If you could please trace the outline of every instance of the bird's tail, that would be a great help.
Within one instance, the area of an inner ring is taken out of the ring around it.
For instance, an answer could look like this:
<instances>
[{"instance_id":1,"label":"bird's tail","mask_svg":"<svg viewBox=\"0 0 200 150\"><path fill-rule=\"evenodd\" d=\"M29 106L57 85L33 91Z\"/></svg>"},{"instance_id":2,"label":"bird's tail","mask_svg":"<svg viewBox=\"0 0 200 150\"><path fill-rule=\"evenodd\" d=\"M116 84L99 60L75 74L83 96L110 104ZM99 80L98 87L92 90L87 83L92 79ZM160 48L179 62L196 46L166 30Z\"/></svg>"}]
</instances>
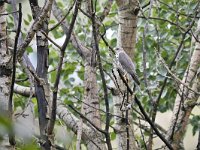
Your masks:
<instances>
[{"instance_id":1,"label":"bird's tail","mask_svg":"<svg viewBox=\"0 0 200 150\"><path fill-rule=\"evenodd\" d=\"M138 79L137 75L133 74L131 74L131 76L136 83L136 84L140 85L139 79Z\"/></svg>"}]
</instances>

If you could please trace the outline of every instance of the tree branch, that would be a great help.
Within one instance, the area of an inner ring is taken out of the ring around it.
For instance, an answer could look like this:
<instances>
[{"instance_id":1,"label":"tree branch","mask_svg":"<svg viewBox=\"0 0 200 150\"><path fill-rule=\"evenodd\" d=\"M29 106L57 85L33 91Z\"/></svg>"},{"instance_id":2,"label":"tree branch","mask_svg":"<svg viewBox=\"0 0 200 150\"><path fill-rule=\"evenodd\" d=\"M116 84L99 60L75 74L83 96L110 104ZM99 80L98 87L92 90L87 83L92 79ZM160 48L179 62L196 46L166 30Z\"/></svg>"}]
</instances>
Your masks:
<instances>
[{"instance_id":1,"label":"tree branch","mask_svg":"<svg viewBox=\"0 0 200 150\"><path fill-rule=\"evenodd\" d=\"M138 99L136 95L135 94L135 98L134 99L139 108L145 119L150 125L155 132L158 136L166 145L170 150L173 150L173 148L169 143L164 137L158 130L154 124L148 116L143 107ZM117 70L119 74L121 79L122 79L124 84L126 85L127 89L132 96L134 93L131 89L121 73L119 69Z\"/></svg>"},{"instance_id":2,"label":"tree branch","mask_svg":"<svg viewBox=\"0 0 200 150\"><path fill-rule=\"evenodd\" d=\"M93 8L93 4L91 0L92 6L92 19L91 17L92 22L92 26L93 30L92 29L93 34L94 44L93 48L95 51L97 55L97 60L99 68L102 81L104 93L104 97L106 109L106 121L105 130L106 132L104 133L106 138L106 142L108 149L108 150L112 150L111 139L110 141L109 126L110 122L109 107L108 93L107 89L106 82L103 70L100 54L99 49L97 36L97 32L95 16L95 9Z\"/></svg>"},{"instance_id":3,"label":"tree branch","mask_svg":"<svg viewBox=\"0 0 200 150\"><path fill-rule=\"evenodd\" d=\"M21 58L23 55L25 51L25 49L29 44L34 36L37 30L38 31L40 29L43 21L46 17L47 16L49 11L51 8L53 1L54 0L48 0L43 7L41 12L39 16L36 18L29 31L27 34L26 39L25 37L24 41L18 48L17 58L19 62L21 62Z\"/></svg>"},{"instance_id":4,"label":"tree branch","mask_svg":"<svg viewBox=\"0 0 200 150\"><path fill-rule=\"evenodd\" d=\"M74 1L72 6L71 6L67 12L63 17L64 18L60 19L58 23L48 30L50 31L54 30L56 28L62 23L63 23L63 22L69 14L73 7L74 7L75 1ZM55 2L54 1L54 3L55 3Z\"/></svg>"},{"instance_id":5,"label":"tree branch","mask_svg":"<svg viewBox=\"0 0 200 150\"><path fill-rule=\"evenodd\" d=\"M69 128L71 128L71 130L75 133L77 133L78 127L78 118L75 116L70 112L69 111L63 104L58 104L57 115L58 115L60 119L62 119ZM98 148L96 149L101 149L100 147L102 140L102 134L98 134L100 133L95 131L97 130L95 130L89 126L85 126L87 125L83 123L83 127L82 125L83 130L82 137L81 137L84 142L88 144L92 143L94 145Z\"/></svg>"},{"instance_id":6,"label":"tree branch","mask_svg":"<svg viewBox=\"0 0 200 150\"><path fill-rule=\"evenodd\" d=\"M88 48L83 45L85 44L81 43L81 42L76 36L72 31L72 33L70 39L72 44L77 50L77 51L79 54L83 59L87 59L89 53L90 56L91 49ZM55 3L54 1L53 6L52 8L54 17L56 18L58 22L61 22L62 19L60 18L64 18L63 14L60 8L58 7L56 1ZM65 20L63 20L61 24L61 26L63 30L66 34L69 32L69 25L67 21Z\"/></svg>"},{"instance_id":7,"label":"tree branch","mask_svg":"<svg viewBox=\"0 0 200 150\"><path fill-rule=\"evenodd\" d=\"M9 99L8 108L10 118L12 121L13 107L13 95L14 87L16 72L16 57L17 51L18 39L20 35L21 28L22 16L22 6L20 2L19 4L19 18L18 23L17 30L15 38L14 48L13 55L13 64L12 68L13 70L12 75L11 86ZM11 145L15 145L16 144L15 140L15 136L12 130L11 133L9 135L9 141Z\"/></svg>"},{"instance_id":8,"label":"tree branch","mask_svg":"<svg viewBox=\"0 0 200 150\"><path fill-rule=\"evenodd\" d=\"M52 134L56 118L57 99L58 86L60 81L61 72L62 68L63 60L65 54L65 50L69 42L76 19L78 13L78 9L81 3L81 0L77 0L76 2L74 11L71 23L69 27L69 31L66 34L66 38L63 44L61 49L60 58L58 66L56 78L53 89L53 97L52 104L51 119L49 123L48 132L50 134Z\"/></svg>"},{"instance_id":9,"label":"tree branch","mask_svg":"<svg viewBox=\"0 0 200 150\"><path fill-rule=\"evenodd\" d=\"M103 130L98 127L93 123L92 122L92 121L87 118L73 107L72 105L67 105L78 114L79 114L80 117L84 119L88 122L98 131L104 134L106 134L106 131Z\"/></svg>"}]
</instances>

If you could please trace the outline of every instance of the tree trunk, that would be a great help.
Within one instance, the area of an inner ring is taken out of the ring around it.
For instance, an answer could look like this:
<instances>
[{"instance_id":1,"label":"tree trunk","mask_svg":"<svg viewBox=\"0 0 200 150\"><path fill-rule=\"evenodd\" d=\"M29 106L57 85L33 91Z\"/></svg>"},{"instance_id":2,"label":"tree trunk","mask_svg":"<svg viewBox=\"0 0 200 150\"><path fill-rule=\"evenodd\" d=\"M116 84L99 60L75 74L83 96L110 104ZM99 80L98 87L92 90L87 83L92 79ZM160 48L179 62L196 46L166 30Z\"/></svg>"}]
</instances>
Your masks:
<instances>
[{"instance_id":1,"label":"tree trunk","mask_svg":"<svg viewBox=\"0 0 200 150\"><path fill-rule=\"evenodd\" d=\"M6 15L0 15L0 113L3 118L7 116L7 118L9 113L8 111L8 107L10 91L11 84L12 68L12 56L13 54L9 48L8 50L8 38L6 28L7 28L6 19ZM1 148L6 149L12 149L8 141L8 138L6 134L3 138L6 138L2 141L1 146ZM6 13L5 9L5 5L4 2L0 2L0 14Z\"/></svg>"},{"instance_id":2,"label":"tree trunk","mask_svg":"<svg viewBox=\"0 0 200 150\"><path fill-rule=\"evenodd\" d=\"M48 83L48 78L47 76L49 63L48 65L48 57L49 53L48 42L47 38L40 32L42 31L38 31L36 32L37 48L37 65L36 72L39 78L40 78L40 82L35 80L35 92L37 100L39 117L39 121L40 135L43 142L40 143L42 149L50 149L52 144L53 140L49 138L47 131L48 129L48 123L50 115L49 112L49 107L50 99L49 101L50 95L50 91ZM41 9L38 4L37 0L30 0L30 5L32 10L33 18L36 19L39 11L41 13ZM41 28L48 36L48 25L49 15L47 15L42 22Z\"/></svg>"},{"instance_id":3,"label":"tree trunk","mask_svg":"<svg viewBox=\"0 0 200 150\"><path fill-rule=\"evenodd\" d=\"M171 120L169 129L167 135L168 140L171 141L175 150L182 149L183 147L183 138L186 131L186 127L187 127L190 115L194 107L193 103L194 104L195 104L199 97L199 95L194 93L194 92L188 90L188 88L183 86L184 85L180 85L180 87L179 94L177 94L174 106L172 118ZM186 71L182 80L182 82L186 84L188 86L192 85L192 89L195 91L200 92L199 75L200 74L196 72L199 68L200 60L200 43L196 41L196 46L192 56L191 61ZM200 20L199 22L198 29L197 29L199 32L200 28Z\"/></svg>"},{"instance_id":4,"label":"tree trunk","mask_svg":"<svg viewBox=\"0 0 200 150\"><path fill-rule=\"evenodd\" d=\"M99 105L98 89L97 85L96 72L96 67L95 62L91 63L91 57L94 61L95 60L92 55L92 50L88 48L84 47L84 43L83 45L76 36L75 36L73 32L70 41L71 39L72 44L77 50L77 51L85 62L84 84L85 89L84 96L84 100L83 100L85 104L83 104L84 110L84 112L87 118L93 122L97 127L101 128L100 120ZM62 11L59 8L56 3L57 2L54 2L53 7L53 13L56 19L57 19L59 23L63 17ZM87 142L87 148L95 150L96 149L105 149L105 146L103 142L98 141L98 143L93 143L91 140L88 144ZM67 20L64 20L61 25L65 33L67 33L69 28L68 22L65 21ZM89 140L95 139L99 136L95 137L91 137L91 139ZM93 135L96 136L96 134Z\"/></svg>"},{"instance_id":5,"label":"tree trunk","mask_svg":"<svg viewBox=\"0 0 200 150\"><path fill-rule=\"evenodd\" d=\"M137 24L138 4L136 0L126 1L119 0L117 1L118 9L118 15L119 21L117 43L117 47L122 47L128 55L132 58L134 57L134 50L136 42L136 30ZM131 150L137 149L136 144L136 143L133 131L133 127L130 121L129 122L129 128L127 132L127 123L123 119L116 117L115 118L116 129L120 132L117 132L117 139L118 147L116 147L120 150L130 149ZM113 97L114 107L114 114L119 116L126 117L125 112L121 111L120 108L123 99L123 95L121 95L119 91L117 95ZM126 89L121 80L120 77L117 77L118 81L119 86L122 92L126 94ZM127 141L127 137L129 134L129 141ZM131 97L130 99L129 97L129 102L132 101ZM130 110L128 115L129 117L130 115ZM130 143L129 144L129 145L126 144ZM117 76L117 72L116 75Z\"/></svg>"},{"instance_id":6,"label":"tree trunk","mask_svg":"<svg viewBox=\"0 0 200 150\"><path fill-rule=\"evenodd\" d=\"M85 63L85 75L84 84L85 88L84 101L86 104L84 104L85 114L88 119L92 120L94 124L100 128L101 128L100 117L99 108L98 91L96 75L96 68L88 64L90 63Z\"/></svg>"}]
</instances>

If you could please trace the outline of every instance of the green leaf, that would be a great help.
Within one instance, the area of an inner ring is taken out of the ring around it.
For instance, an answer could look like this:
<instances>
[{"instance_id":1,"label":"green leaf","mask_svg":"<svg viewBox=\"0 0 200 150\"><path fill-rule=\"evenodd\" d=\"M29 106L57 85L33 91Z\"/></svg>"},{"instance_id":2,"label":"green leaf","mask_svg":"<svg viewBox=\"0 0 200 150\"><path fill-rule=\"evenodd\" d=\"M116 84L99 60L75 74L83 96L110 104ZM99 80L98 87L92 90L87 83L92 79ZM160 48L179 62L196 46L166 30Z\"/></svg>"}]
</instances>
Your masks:
<instances>
[{"instance_id":1,"label":"green leaf","mask_svg":"<svg viewBox=\"0 0 200 150\"><path fill-rule=\"evenodd\" d=\"M23 144L19 144L18 142L16 148L17 146L17 150L40 150L40 148L38 144L38 143L35 142L37 141L30 141L30 142Z\"/></svg>"},{"instance_id":2,"label":"green leaf","mask_svg":"<svg viewBox=\"0 0 200 150\"><path fill-rule=\"evenodd\" d=\"M32 20L32 16L29 14L27 14L28 17L28 21L31 22Z\"/></svg>"},{"instance_id":3,"label":"green leaf","mask_svg":"<svg viewBox=\"0 0 200 150\"><path fill-rule=\"evenodd\" d=\"M23 19L23 20L26 26L27 25L28 26L30 24L29 21L28 21L25 19Z\"/></svg>"},{"instance_id":4,"label":"green leaf","mask_svg":"<svg viewBox=\"0 0 200 150\"><path fill-rule=\"evenodd\" d=\"M68 105L73 105L73 102L69 100L65 99L67 100L64 100L64 103Z\"/></svg>"},{"instance_id":5,"label":"green leaf","mask_svg":"<svg viewBox=\"0 0 200 150\"><path fill-rule=\"evenodd\" d=\"M49 24L55 24L55 20L51 20L50 19Z\"/></svg>"},{"instance_id":6,"label":"green leaf","mask_svg":"<svg viewBox=\"0 0 200 150\"><path fill-rule=\"evenodd\" d=\"M164 59L167 58L168 54L166 50L165 50L161 52L161 55Z\"/></svg>"},{"instance_id":7,"label":"green leaf","mask_svg":"<svg viewBox=\"0 0 200 150\"><path fill-rule=\"evenodd\" d=\"M60 8L64 7L63 3L59 1L58 0L57 4Z\"/></svg>"},{"instance_id":8,"label":"green leaf","mask_svg":"<svg viewBox=\"0 0 200 150\"><path fill-rule=\"evenodd\" d=\"M50 78L52 83L55 82L56 78L56 73L57 75L56 71L53 71L51 74L51 78Z\"/></svg>"},{"instance_id":9,"label":"green leaf","mask_svg":"<svg viewBox=\"0 0 200 150\"><path fill-rule=\"evenodd\" d=\"M193 136L198 132L200 124L200 116L193 116L191 120L190 118L190 122L193 127L192 131L193 135Z\"/></svg>"},{"instance_id":10,"label":"green leaf","mask_svg":"<svg viewBox=\"0 0 200 150\"><path fill-rule=\"evenodd\" d=\"M115 140L116 138L116 133L115 132L111 132L110 137L111 135L111 140Z\"/></svg>"},{"instance_id":11,"label":"green leaf","mask_svg":"<svg viewBox=\"0 0 200 150\"><path fill-rule=\"evenodd\" d=\"M31 46L28 46L26 49L28 53L32 53L33 51L33 50Z\"/></svg>"},{"instance_id":12,"label":"green leaf","mask_svg":"<svg viewBox=\"0 0 200 150\"><path fill-rule=\"evenodd\" d=\"M78 77L82 80L84 80L84 68L82 66L81 68L78 72Z\"/></svg>"}]
</instances>

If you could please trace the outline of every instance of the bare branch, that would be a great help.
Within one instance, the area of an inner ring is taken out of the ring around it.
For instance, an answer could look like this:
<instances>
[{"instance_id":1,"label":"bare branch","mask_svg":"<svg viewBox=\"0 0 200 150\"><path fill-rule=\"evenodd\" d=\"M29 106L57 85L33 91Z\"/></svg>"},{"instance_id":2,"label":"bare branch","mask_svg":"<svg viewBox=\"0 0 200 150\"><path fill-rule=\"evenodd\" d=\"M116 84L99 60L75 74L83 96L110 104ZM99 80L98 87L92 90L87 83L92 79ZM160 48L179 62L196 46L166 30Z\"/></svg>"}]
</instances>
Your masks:
<instances>
[{"instance_id":1,"label":"bare branch","mask_svg":"<svg viewBox=\"0 0 200 150\"><path fill-rule=\"evenodd\" d=\"M14 92L17 94L19 94L23 96L28 97L32 94L31 93L30 87L20 86L22 85L15 84L14 87ZM33 96L35 96L35 91L33 91Z\"/></svg>"},{"instance_id":2,"label":"bare branch","mask_svg":"<svg viewBox=\"0 0 200 150\"><path fill-rule=\"evenodd\" d=\"M106 112L107 113L106 118L105 133L104 133L106 138L106 142L108 149L108 150L112 150L112 148L109 132L110 117L109 112L109 108L110 110L109 106L108 93L107 89L106 82L103 70L102 63L100 55L98 41L96 23L96 19L95 17L96 13L94 7L93 9L93 4L91 0L92 10L91 8L92 12L92 15L91 13L92 17L91 19L92 21L92 29L94 42L93 49L94 49L97 56L97 60L99 68L102 81L104 93L104 98L105 102ZM95 6L96 8L96 5Z\"/></svg>"},{"instance_id":3,"label":"bare branch","mask_svg":"<svg viewBox=\"0 0 200 150\"><path fill-rule=\"evenodd\" d=\"M162 62L163 66L167 69L168 73L178 82L184 86L182 87L185 87L191 91L199 95L200 95L200 93L198 91L194 91L190 86L185 83L180 80L182 79L180 79L174 74L172 72L164 61L162 57L158 51L156 51L157 55L159 58L160 62Z\"/></svg>"},{"instance_id":4,"label":"bare branch","mask_svg":"<svg viewBox=\"0 0 200 150\"><path fill-rule=\"evenodd\" d=\"M145 119L150 125L155 132L159 137L166 145L169 149L173 150L173 148L169 143L159 131L149 117L145 111L142 105L141 104L141 103L136 96L136 94L134 99L139 108ZM126 85L127 89L131 95L135 94L133 92L124 78L120 71L118 69L118 72L120 76L120 78L124 81L122 82Z\"/></svg>"},{"instance_id":5,"label":"bare branch","mask_svg":"<svg viewBox=\"0 0 200 150\"><path fill-rule=\"evenodd\" d=\"M16 57L17 51L18 39L20 35L21 28L22 18L22 6L20 2L19 4L19 18L18 22L17 31L15 37L14 49L13 54L13 63L12 70L13 68L11 83L10 94L8 106L9 115L11 120L12 120L13 108L13 95L14 87L16 72ZM13 132L13 130L9 135L9 141L11 145L15 145L16 144L15 140L15 136Z\"/></svg>"},{"instance_id":6,"label":"bare branch","mask_svg":"<svg viewBox=\"0 0 200 150\"><path fill-rule=\"evenodd\" d=\"M55 42L42 30L41 29L41 33L52 43L58 48L61 50L61 47Z\"/></svg>"},{"instance_id":7,"label":"bare branch","mask_svg":"<svg viewBox=\"0 0 200 150\"><path fill-rule=\"evenodd\" d=\"M54 85L53 94L52 106L51 119L49 124L48 133L51 134L52 134L55 123L56 117L57 101L57 97L58 87L60 80L61 72L62 68L63 60L65 54L65 50L69 42L76 19L78 12L78 7L80 6L81 2L81 0L77 0L75 6L75 8L72 19L69 29L69 30L66 34L66 38L62 46L60 55L60 59L58 65L57 73L56 78Z\"/></svg>"},{"instance_id":8,"label":"bare branch","mask_svg":"<svg viewBox=\"0 0 200 150\"><path fill-rule=\"evenodd\" d=\"M87 59L88 57L89 54L90 56L91 49L88 48L83 45L85 44L81 43L81 42L76 35L72 32L70 39L70 40L72 44L77 50L77 51L81 57L84 57L82 58ZM54 2L53 4L52 11L53 9L53 14L58 21L59 22L63 19L60 19L65 17L62 14L62 12L60 8L58 7L56 2ZM66 34L69 32L69 25L67 21L65 20L63 20L61 26L63 30Z\"/></svg>"},{"instance_id":9,"label":"bare branch","mask_svg":"<svg viewBox=\"0 0 200 150\"><path fill-rule=\"evenodd\" d=\"M73 7L74 7L75 1L74 1L72 6L71 6L67 12L63 17L60 21L59 19L59 22L51 28L48 30L51 31L58 27L66 18L69 14Z\"/></svg>"},{"instance_id":10,"label":"bare branch","mask_svg":"<svg viewBox=\"0 0 200 150\"><path fill-rule=\"evenodd\" d=\"M39 16L36 18L29 31L27 34L26 39L25 37L24 41L18 48L17 58L19 62L21 62L21 58L23 55L25 51L25 49L29 44L34 36L37 30L38 31L41 27L41 25L43 21L46 17L48 14L48 13L52 6L53 0L48 0L43 7L43 8Z\"/></svg>"},{"instance_id":11,"label":"bare branch","mask_svg":"<svg viewBox=\"0 0 200 150\"><path fill-rule=\"evenodd\" d=\"M70 108L80 115L80 117L81 117L87 121L98 131L104 134L106 134L106 131L103 130L96 126L92 121L87 118L82 114L75 109L72 105L68 105Z\"/></svg>"}]
</instances>

